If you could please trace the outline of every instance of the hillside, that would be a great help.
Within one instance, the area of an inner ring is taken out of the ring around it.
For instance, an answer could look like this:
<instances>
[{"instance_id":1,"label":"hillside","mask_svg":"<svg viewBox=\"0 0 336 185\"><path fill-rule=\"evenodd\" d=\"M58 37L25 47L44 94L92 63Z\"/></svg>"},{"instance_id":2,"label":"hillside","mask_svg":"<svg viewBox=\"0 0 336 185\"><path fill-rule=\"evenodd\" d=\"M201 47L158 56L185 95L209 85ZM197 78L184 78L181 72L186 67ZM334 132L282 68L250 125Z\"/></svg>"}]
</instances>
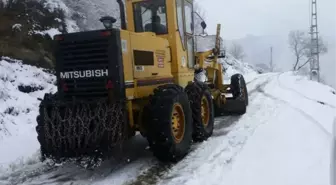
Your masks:
<instances>
[{"instance_id":1,"label":"hillside","mask_svg":"<svg viewBox=\"0 0 336 185\"><path fill-rule=\"evenodd\" d=\"M36 123L36 119L39 102L37 98L43 98L44 93L55 92L56 88L54 85L56 79L53 75L48 73L43 69L23 64L22 61L15 60L3 57L0 61L0 87L1 85L0 94L0 163L0 172L15 163L20 164L29 161L33 154L38 152L39 143L37 142L35 129Z\"/></svg>"},{"instance_id":2,"label":"hillside","mask_svg":"<svg viewBox=\"0 0 336 185\"><path fill-rule=\"evenodd\" d=\"M66 31L71 32L79 30L75 22L69 15L69 11L65 5L61 1L45 0L22 0L18 1L8 0L0 0L0 56L7 56L22 60L24 63L39 66L46 68L54 68L54 59L52 55L52 39L55 34L59 33L58 29L61 25Z\"/></svg>"}]
</instances>

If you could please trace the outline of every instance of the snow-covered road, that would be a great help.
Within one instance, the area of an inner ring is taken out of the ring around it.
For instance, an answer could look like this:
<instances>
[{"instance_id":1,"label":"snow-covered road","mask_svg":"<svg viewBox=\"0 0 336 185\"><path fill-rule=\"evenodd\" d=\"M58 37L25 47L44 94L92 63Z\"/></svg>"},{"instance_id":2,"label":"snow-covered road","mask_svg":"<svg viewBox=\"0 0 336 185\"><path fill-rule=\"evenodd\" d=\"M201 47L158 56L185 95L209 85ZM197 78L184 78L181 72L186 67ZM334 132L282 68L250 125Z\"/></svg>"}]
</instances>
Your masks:
<instances>
[{"instance_id":1,"label":"snow-covered road","mask_svg":"<svg viewBox=\"0 0 336 185\"><path fill-rule=\"evenodd\" d=\"M140 135L129 141L121 158L105 162L98 168L93 171L88 171L72 165L65 165L58 167L52 167L39 163L26 164L21 168L12 172L0 175L0 183L7 184L78 184L82 185L89 184L105 185L110 184L116 185L127 184L196 185L204 184L211 185L229 184L234 185L267 185L271 184L288 185L328 185L329 179L330 148L332 123L335 116L335 95L332 89L289 73L259 75L247 79L250 98L250 103L246 114L240 117L223 117L217 119L214 134L209 140L203 143L194 145L191 152L184 160L173 166L159 164L147 149L147 142Z\"/></svg>"},{"instance_id":2,"label":"snow-covered road","mask_svg":"<svg viewBox=\"0 0 336 185\"><path fill-rule=\"evenodd\" d=\"M311 185L329 185L329 180L331 127L335 113L335 96L331 91L311 82L302 86L306 81L301 78L290 76L286 74L281 74L274 76L268 76L265 84L259 78L255 83L257 92L252 100L247 114L241 117L227 135L220 138L212 138L195 152L190 155L188 159L173 167L170 173L162 177L159 184L175 185L173 184L198 185L204 184L211 185L227 184L234 185L244 185L248 184L259 185L296 185L300 184Z\"/></svg>"}]
</instances>

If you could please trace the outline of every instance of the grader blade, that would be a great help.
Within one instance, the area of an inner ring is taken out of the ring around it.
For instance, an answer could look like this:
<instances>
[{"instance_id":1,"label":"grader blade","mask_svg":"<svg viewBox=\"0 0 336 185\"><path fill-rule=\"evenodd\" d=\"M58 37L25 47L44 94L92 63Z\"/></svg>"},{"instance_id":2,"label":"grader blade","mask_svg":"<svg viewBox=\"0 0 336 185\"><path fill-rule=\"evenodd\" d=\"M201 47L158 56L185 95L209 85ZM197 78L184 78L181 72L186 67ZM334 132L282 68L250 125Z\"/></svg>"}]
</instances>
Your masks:
<instances>
[{"instance_id":1,"label":"grader blade","mask_svg":"<svg viewBox=\"0 0 336 185\"><path fill-rule=\"evenodd\" d=\"M216 107L215 115L218 116L238 115L241 115L245 113L246 111L246 105L245 101L241 100L227 98L225 104L221 104L220 106L215 105Z\"/></svg>"}]
</instances>

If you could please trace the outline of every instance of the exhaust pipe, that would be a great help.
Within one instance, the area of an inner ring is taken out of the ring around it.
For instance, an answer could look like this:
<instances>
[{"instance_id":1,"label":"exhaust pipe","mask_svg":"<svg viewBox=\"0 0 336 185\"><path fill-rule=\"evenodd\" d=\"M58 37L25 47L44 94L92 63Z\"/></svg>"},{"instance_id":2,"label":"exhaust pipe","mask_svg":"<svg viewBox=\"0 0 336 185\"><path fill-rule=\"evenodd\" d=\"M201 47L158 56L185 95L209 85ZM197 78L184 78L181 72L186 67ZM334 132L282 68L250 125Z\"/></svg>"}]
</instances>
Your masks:
<instances>
[{"instance_id":1,"label":"exhaust pipe","mask_svg":"<svg viewBox=\"0 0 336 185\"><path fill-rule=\"evenodd\" d=\"M125 11L124 6L124 2L123 4L122 0L117 0L117 2L119 5L120 13L121 25L121 29L125 30L127 29L126 24Z\"/></svg>"}]
</instances>

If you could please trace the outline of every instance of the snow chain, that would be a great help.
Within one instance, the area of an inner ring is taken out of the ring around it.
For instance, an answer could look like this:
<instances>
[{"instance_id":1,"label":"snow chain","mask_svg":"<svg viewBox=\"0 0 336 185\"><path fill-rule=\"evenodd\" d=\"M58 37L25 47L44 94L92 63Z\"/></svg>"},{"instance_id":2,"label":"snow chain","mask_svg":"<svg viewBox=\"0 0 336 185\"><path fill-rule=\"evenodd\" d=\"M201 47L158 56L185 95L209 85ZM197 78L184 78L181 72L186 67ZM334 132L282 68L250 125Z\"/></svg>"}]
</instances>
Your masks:
<instances>
[{"instance_id":1,"label":"snow chain","mask_svg":"<svg viewBox=\"0 0 336 185\"><path fill-rule=\"evenodd\" d=\"M52 105L45 106L43 107L44 121L43 125L44 135L44 143L42 147L46 153L58 158L58 157L79 156L83 155L88 156L109 154L112 148L126 139L126 130L125 115L127 111L125 109L125 103L121 101L112 104L106 103L106 99L93 104L83 102L81 103L63 105L62 103L52 102Z\"/></svg>"}]
</instances>

